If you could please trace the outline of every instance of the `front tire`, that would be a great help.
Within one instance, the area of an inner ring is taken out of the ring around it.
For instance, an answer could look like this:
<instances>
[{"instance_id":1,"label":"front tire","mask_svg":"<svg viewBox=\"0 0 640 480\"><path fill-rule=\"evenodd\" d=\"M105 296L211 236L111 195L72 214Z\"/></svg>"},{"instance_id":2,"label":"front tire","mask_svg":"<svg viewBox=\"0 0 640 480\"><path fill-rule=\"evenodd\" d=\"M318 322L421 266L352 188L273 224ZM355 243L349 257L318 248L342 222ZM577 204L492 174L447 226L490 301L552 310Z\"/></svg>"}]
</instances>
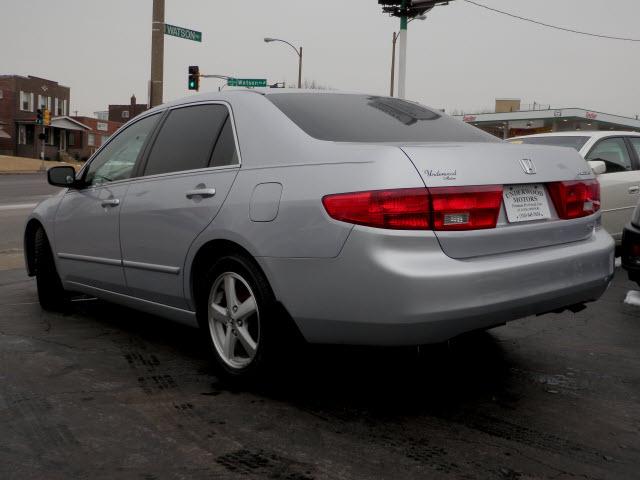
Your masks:
<instances>
[{"instance_id":1,"label":"front tire","mask_svg":"<svg viewBox=\"0 0 640 480\"><path fill-rule=\"evenodd\" d=\"M274 319L277 310L274 295L265 277L255 263L241 255L231 254L216 260L205 277L205 284L199 301L198 318L200 326L219 372L228 380L245 382L256 380L273 366L278 342L278 322Z\"/></svg>"},{"instance_id":2,"label":"front tire","mask_svg":"<svg viewBox=\"0 0 640 480\"><path fill-rule=\"evenodd\" d=\"M53 254L44 229L41 227L36 231L35 238L35 250L34 254L35 266L35 273L39 303L43 309L53 311L60 311L66 309L68 305L69 296L63 287L55 265Z\"/></svg>"}]
</instances>

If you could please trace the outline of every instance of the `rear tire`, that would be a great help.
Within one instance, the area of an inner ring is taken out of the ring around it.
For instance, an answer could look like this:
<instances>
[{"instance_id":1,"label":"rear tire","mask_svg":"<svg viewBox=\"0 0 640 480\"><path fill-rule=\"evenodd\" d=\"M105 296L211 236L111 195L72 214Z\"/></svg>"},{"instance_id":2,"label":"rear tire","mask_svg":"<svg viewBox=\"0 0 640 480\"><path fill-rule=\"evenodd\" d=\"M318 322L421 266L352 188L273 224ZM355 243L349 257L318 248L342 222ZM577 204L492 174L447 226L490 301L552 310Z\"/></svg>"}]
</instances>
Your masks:
<instances>
[{"instance_id":1,"label":"rear tire","mask_svg":"<svg viewBox=\"0 0 640 480\"><path fill-rule=\"evenodd\" d=\"M35 250L34 255L35 273L39 303L43 309L53 311L60 311L66 309L69 303L69 296L63 287L55 265L53 254L44 229L41 227L36 231L35 238Z\"/></svg>"},{"instance_id":2,"label":"rear tire","mask_svg":"<svg viewBox=\"0 0 640 480\"><path fill-rule=\"evenodd\" d=\"M274 370L279 346L284 338L282 324L277 317L279 310L273 293L264 275L253 261L239 254L228 254L216 260L205 276L197 308L199 324L218 371L224 379L239 383L255 382Z\"/></svg>"}]
</instances>

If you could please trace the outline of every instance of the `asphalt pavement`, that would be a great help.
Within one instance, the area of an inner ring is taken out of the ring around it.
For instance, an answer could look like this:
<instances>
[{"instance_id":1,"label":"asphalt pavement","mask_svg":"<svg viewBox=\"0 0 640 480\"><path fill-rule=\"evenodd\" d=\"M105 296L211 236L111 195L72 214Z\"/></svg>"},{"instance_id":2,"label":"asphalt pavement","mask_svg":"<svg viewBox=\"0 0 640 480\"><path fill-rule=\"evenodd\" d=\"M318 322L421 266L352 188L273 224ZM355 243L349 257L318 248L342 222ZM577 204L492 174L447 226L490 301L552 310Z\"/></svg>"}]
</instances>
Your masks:
<instances>
[{"instance_id":1,"label":"asphalt pavement","mask_svg":"<svg viewBox=\"0 0 640 480\"><path fill-rule=\"evenodd\" d=\"M30 212L38 203L59 191L59 188L51 186L47 183L46 174L40 173L36 174L0 174L0 270L18 267L22 262L22 237L25 220Z\"/></svg>"},{"instance_id":2,"label":"asphalt pavement","mask_svg":"<svg viewBox=\"0 0 640 480\"><path fill-rule=\"evenodd\" d=\"M21 268L0 270L0 479L159 479L264 478L298 480L323 479L576 479L640 478L640 308L623 303L628 291L637 288L620 269L605 296L578 314L566 313L523 319L493 330L420 349L380 349L311 347L291 357L291 368L266 384L241 390L219 381L211 367L197 330L100 301L79 300L67 314L42 312L37 302L35 284ZM0 210L1 238L11 238L13 225ZM26 187L8 195L0 187L0 205L20 198ZM31 202L28 194L18 202Z\"/></svg>"}]
</instances>

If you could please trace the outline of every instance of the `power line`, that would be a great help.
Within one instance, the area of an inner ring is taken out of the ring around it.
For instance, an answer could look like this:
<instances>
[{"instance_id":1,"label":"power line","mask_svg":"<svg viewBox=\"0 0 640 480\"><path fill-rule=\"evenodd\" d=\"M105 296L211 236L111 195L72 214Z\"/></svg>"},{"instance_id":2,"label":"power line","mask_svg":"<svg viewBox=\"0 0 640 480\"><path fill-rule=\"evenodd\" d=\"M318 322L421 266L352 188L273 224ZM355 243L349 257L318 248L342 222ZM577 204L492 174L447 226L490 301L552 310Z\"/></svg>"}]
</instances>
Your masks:
<instances>
[{"instance_id":1,"label":"power line","mask_svg":"<svg viewBox=\"0 0 640 480\"><path fill-rule=\"evenodd\" d=\"M576 30L546 23L529 18L524 17L508 12L493 8L483 4L478 3L472 0L462 0L467 3L504 15L517 19L545 27L567 32L587 36L606 39L633 42L640 42L640 39L613 36L598 34Z\"/></svg>"}]
</instances>

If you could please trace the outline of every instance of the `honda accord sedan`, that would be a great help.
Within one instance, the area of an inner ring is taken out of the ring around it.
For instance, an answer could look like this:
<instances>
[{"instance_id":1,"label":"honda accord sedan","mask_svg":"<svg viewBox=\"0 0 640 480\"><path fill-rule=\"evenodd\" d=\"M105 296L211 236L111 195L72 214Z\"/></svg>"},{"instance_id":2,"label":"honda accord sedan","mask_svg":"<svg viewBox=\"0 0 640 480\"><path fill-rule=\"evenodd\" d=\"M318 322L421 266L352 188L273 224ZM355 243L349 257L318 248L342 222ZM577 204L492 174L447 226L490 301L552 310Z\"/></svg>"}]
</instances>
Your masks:
<instances>
[{"instance_id":1,"label":"honda accord sedan","mask_svg":"<svg viewBox=\"0 0 640 480\"><path fill-rule=\"evenodd\" d=\"M377 345L418 345L443 341L468 331L490 328L529 315L580 309L603 294L614 273L614 240L601 228L599 184L583 158L574 150L543 146L506 144L481 131L417 103L371 95L265 89L195 95L150 110L127 123L101 147L78 173L69 167L55 167L48 171L49 182L66 188L34 209L25 228L25 251L28 273L36 278L40 303L44 309L64 308L71 292L79 292L200 327L221 372L235 379L255 378L288 349L283 332L292 329L309 343Z\"/></svg>"}]
</instances>

